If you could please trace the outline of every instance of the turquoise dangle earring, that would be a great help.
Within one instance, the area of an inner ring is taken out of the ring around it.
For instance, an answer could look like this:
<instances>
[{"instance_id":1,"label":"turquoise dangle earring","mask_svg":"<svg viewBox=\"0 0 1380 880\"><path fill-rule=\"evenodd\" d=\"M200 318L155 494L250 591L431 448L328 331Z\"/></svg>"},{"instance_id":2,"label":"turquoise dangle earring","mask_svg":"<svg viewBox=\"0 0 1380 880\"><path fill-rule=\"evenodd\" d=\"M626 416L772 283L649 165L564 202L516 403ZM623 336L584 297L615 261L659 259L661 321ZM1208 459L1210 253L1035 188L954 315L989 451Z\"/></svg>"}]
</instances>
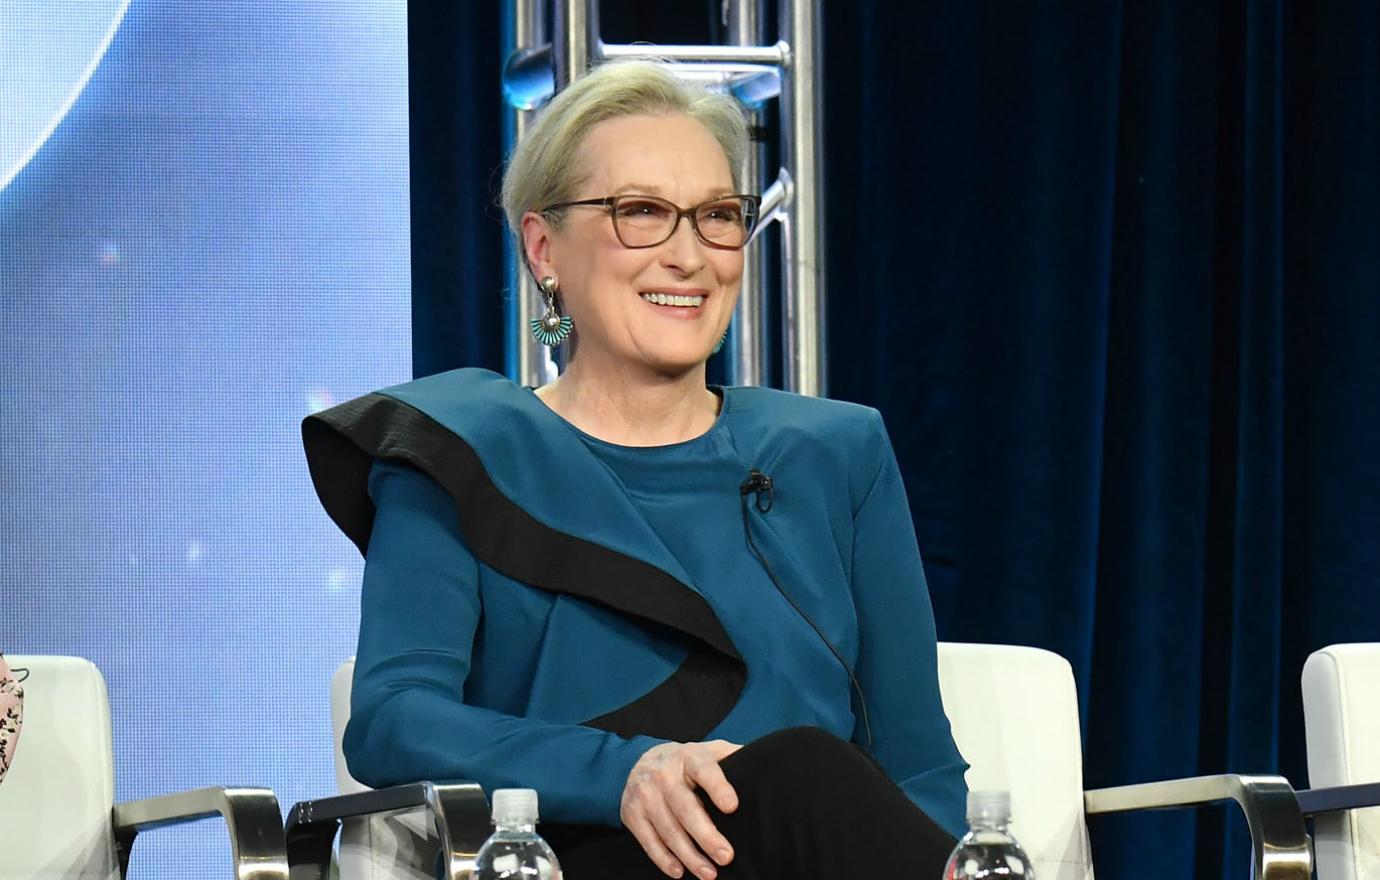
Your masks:
<instances>
[{"instance_id":1,"label":"turquoise dangle earring","mask_svg":"<svg viewBox=\"0 0 1380 880\"><path fill-rule=\"evenodd\" d=\"M549 347L558 346L568 338L574 326L570 317L560 315L557 310L555 298L556 288L556 279L550 275L540 278L539 287L545 302L546 310L542 317L530 321L530 330L538 342Z\"/></svg>"},{"instance_id":2,"label":"turquoise dangle earring","mask_svg":"<svg viewBox=\"0 0 1380 880\"><path fill-rule=\"evenodd\" d=\"M726 329L721 337L712 350L711 355L715 355L720 352L725 344L730 331Z\"/></svg>"}]
</instances>

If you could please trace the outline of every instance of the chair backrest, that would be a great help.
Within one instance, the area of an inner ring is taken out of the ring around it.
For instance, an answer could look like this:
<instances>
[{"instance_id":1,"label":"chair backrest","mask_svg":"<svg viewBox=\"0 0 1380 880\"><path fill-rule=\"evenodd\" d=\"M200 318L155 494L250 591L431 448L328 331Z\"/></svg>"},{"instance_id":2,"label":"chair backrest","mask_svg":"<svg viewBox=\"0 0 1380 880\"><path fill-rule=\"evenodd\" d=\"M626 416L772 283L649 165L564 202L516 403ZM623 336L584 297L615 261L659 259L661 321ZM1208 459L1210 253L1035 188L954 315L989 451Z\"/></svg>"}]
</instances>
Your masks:
<instances>
[{"instance_id":1,"label":"chair backrest","mask_svg":"<svg viewBox=\"0 0 1380 880\"><path fill-rule=\"evenodd\" d=\"M1072 668L1062 656L1037 648L1008 645L940 643L938 647L939 682L945 711L950 720L957 747L971 766L965 778L970 790L993 789L1010 791L1012 804L1012 832L1033 861L1039 880L1093 880L1093 868L1084 813L1080 719Z\"/></svg>"},{"instance_id":2,"label":"chair backrest","mask_svg":"<svg viewBox=\"0 0 1380 880\"><path fill-rule=\"evenodd\" d=\"M24 722L11 768L0 787L0 879L10 880L119 880L111 823L114 783L110 714L105 680L92 662L72 657L7 655L11 667L29 669L24 688Z\"/></svg>"},{"instance_id":3,"label":"chair backrest","mask_svg":"<svg viewBox=\"0 0 1380 880\"><path fill-rule=\"evenodd\" d=\"M1302 679L1309 781L1312 788L1380 782L1380 643L1336 644L1312 653L1305 663ZM1319 880L1372 880L1380 876L1380 807L1315 816L1315 858Z\"/></svg>"}]
</instances>

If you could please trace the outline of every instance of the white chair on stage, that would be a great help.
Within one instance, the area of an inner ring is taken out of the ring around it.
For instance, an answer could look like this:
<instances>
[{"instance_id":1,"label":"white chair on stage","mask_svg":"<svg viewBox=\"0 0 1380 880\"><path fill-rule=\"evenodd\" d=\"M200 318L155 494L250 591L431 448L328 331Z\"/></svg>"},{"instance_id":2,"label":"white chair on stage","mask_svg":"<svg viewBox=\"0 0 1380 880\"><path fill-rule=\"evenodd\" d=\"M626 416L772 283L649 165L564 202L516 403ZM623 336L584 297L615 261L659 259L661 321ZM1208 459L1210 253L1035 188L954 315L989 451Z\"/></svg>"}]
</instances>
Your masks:
<instances>
[{"instance_id":1,"label":"white chair on stage","mask_svg":"<svg viewBox=\"0 0 1380 880\"><path fill-rule=\"evenodd\" d=\"M288 880L288 871L279 806L271 790L256 788L209 788L115 804L111 721L106 684L99 670L87 660L71 657L10 655L6 660L15 668L26 668L23 726L9 773L0 785L0 880L118 880L124 876L136 835L143 830L220 815L229 827L236 880Z\"/></svg>"},{"instance_id":2,"label":"white chair on stage","mask_svg":"<svg viewBox=\"0 0 1380 880\"><path fill-rule=\"evenodd\" d=\"M969 788L1010 790L1013 809L1012 832L1031 858L1039 880L1092 880L1094 874L1085 816L1105 813L1234 802L1245 812L1253 843L1253 876L1259 880L1310 880L1310 857L1302 814L1291 785L1280 776L1215 775L1083 791L1080 715L1072 667L1062 656L1041 649L1007 645L939 643L940 690L959 750L971 766L966 778Z\"/></svg>"},{"instance_id":3,"label":"white chair on stage","mask_svg":"<svg viewBox=\"0 0 1380 880\"><path fill-rule=\"evenodd\" d=\"M1235 801L1245 812L1254 844L1254 877L1258 880L1310 880L1311 864L1303 817L1291 786L1279 776L1210 776L1083 791L1080 714L1072 669L1063 657L1041 649L1006 645L939 643L938 661L941 692L957 745L971 767L966 778L970 789L1001 789L1011 792L1014 814L1012 831L1031 857L1040 880L1092 880L1094 875L1085 817L1090 814ZM294 880L325 880L329 870L331 840L344 819L340 859L340 880L414 880L434 876L436 861L449 853L450 880L467 879L474 852L490 831L482 794L476 786L432 786L428 783L369 792L349 775L339 746L348 717L353 660L337 669L331 687L338 787L344 796L296 805L288 822L288 845ZM423 804L422 786L430 787L431 815L397 812ZM360 798L394 798L371 805ZM346 819L388 810L369 819Z\"/></svg>"},{"instance_id":4,"label":"white chair on stage","mask_svg":"<svg viewBox=\"0 0 1380 880\"><path fill-rule=\"evenodd\" d=\"M1301 673L1310 792L1300 792L1300 800L1314 817L1314 845L1319 880L1375 880L1380 877L1380 643L1335 644L1310 654Z\"/></svg>"}]
</instances>

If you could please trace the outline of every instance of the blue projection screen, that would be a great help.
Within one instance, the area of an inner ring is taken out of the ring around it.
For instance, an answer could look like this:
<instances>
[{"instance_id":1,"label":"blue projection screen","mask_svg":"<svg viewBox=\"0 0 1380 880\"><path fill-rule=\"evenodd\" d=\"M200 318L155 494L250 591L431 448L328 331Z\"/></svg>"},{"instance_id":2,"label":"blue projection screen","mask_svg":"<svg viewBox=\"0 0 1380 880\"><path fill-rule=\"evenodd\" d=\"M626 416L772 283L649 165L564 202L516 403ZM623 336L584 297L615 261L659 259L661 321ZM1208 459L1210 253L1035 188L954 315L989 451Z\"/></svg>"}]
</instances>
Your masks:
<instances>
[{"instance_id":1,"label":"blue projection screen","mask_svg":"<svg viewBox=\"0 0 1380 880\"><path fill-rule=\"evenodd\" d=\"M283 805L334 792L327 693L331 671L354 650L361 560L317 505L301 452L298 422L311 411L410 376L406 4L379 0L283 3L257 0L0 0L0 380L3 426L0 586L0 651L87 656L103 670L111 691L118 800L208 785L266 785L276 790ZM205 822L140 837L131 877L228 877L224 829Z\"/></svg>"}]
</instances>

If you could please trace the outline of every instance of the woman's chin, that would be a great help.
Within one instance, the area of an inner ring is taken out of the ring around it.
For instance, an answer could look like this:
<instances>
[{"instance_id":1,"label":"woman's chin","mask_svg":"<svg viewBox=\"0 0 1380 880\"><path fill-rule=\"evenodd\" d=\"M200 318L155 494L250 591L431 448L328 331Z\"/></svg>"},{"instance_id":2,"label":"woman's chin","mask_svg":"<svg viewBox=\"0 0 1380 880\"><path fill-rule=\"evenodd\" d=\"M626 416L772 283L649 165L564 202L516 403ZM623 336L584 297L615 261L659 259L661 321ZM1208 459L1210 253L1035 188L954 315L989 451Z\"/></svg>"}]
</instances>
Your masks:
<instances>
[{"instance_id":1,"label":"woman's chin","mask_svg":"<svg viewBox=\"0 0 1380 880\"><path fill-rule=\"evenodd\" d=\"M657 345L642 347L639 352L641 359L646 366L663 375L678 375L701 368L709 358L711 351L701 343L673 345L663 343Z\"/></svg>"},{"instance_id":2,"label":"woman's chin","mask_svg":"<svg viewBox=\"0 0 1380 880\"><path fill-rule=\"evenodd\" d=\"M693 333L639 332L633 331L621 344L602 346L590 336L582 337L576 357L597 371L599 363L615 369L645 370L662 378L678 378L689 372L702 369L711 355L714 342L700 337L704 334Z\"/></svg>"}]
</instances>

